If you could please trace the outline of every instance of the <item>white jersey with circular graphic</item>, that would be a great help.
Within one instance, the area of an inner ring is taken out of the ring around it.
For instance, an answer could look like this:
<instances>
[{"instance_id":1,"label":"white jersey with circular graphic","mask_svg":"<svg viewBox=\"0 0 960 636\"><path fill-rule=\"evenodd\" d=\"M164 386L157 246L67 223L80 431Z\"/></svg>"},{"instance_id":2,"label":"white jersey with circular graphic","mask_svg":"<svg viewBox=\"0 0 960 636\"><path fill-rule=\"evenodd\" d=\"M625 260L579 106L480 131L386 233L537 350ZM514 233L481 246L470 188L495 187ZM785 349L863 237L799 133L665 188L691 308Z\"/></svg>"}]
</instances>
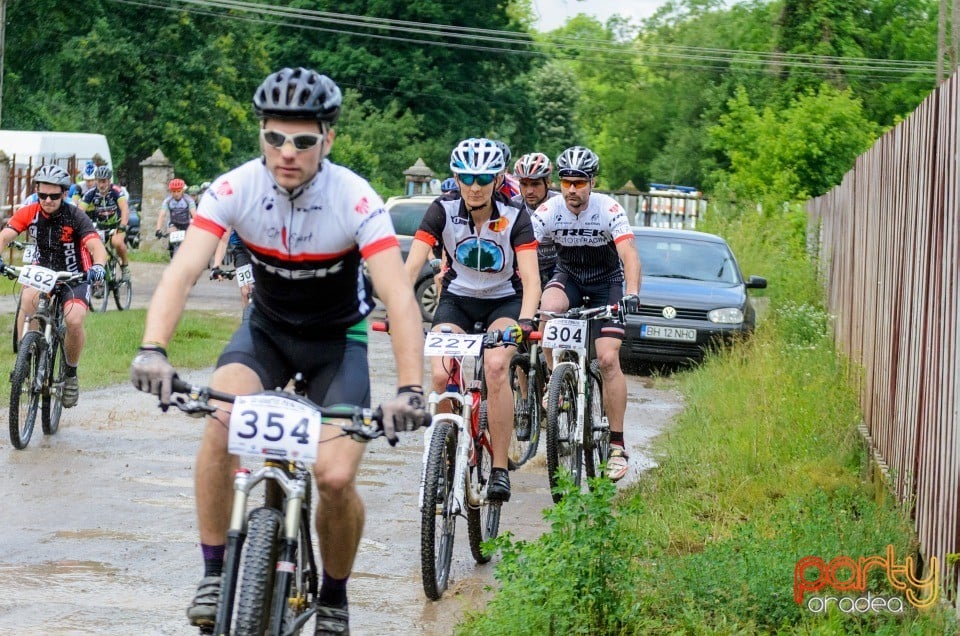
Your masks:
<instances>
[{"instance_id":1,"label":"white jersey with circular graphic","mask_svg":"<svg viewBox=\"0 0 960 636\"><path fill-rule=\"evenodd\" d=\"M364 179L346 168L324 160L321 171L308 183L290 193L278 186L259 158L246 163L216 179L201 201L194 225L221 237L227 228L233 228L249 252L254 268L254 302L258 310L271 320L296 329L316 328L316 337L323 338L323 330L344 329L358 322L371 312L374 304L369 283L361 270L361 260L388 248L400 246L381 198Z\"/></svg>"}]
</instances>

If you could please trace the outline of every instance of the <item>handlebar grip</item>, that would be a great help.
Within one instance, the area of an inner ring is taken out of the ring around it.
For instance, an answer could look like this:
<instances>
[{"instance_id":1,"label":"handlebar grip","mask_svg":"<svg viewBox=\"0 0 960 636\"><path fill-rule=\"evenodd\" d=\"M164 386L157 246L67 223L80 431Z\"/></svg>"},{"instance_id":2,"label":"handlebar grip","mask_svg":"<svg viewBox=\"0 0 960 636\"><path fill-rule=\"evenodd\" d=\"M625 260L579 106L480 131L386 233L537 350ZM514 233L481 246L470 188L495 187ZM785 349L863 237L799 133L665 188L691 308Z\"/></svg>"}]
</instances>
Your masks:
<instances>
[{"instance_id":1,"label":"handlebar grip","mask_svg":"<svg viewBox=\"0 0 960 636\"><path fill-rule=\"evenodd\" d=\"M171 389L173 393L190 393L194 387L192 385L184 381L175 375L172 380Z\"/></svg>"},{"instance_id":2,"label":"handlebar grip","mask_svg":"<svg viewBox=\"0 0 960 636\"><path fill-rule=\"evenodd\" d=\"M541 341L543 336L542 332L538 331L533 331L527 336L527 340L532 341Z\"/></svg>"}]
</instances>

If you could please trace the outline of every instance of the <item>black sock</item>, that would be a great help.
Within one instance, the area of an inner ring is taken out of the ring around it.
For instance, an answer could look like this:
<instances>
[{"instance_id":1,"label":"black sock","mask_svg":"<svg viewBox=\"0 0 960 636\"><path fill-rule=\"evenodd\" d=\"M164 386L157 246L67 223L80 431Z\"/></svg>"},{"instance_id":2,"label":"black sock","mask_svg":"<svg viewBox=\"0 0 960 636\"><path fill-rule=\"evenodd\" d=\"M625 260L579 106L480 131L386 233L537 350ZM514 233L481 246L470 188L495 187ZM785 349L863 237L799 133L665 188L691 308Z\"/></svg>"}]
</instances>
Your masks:
<instances>
[{"instance_id":1,"label":"black sock","mask_svg":"<svg viewBox=\"0 0 960 636\"><path fill-rule=\"evenodd\" d=\"M65 377L77 377L77 366L71 365L68 363L65 364Z\"/></svg>"},{"instance_id":2,"label":"black sock","mask_svg":"<svg viewBox=\"0 0 960 636\"><path fill-rule=\"evenodd\" d=\"M347 604L347 598L346 589L348 578L338 579L332 577L325 571L323 571L322 578L322 582L318 598L318 604L330 607L345 607Z\"/></svg>"},{"instance_id":3,"label":"black sock","mask_svg":"<svg viewBox=\"0 0 960 636\"><path fill-rule=\"evenodd\" d=\"M225 549L225 545L213 545L201 544L201 548L204 562L204 577L221 576L224 558Z\"/></svg>"},{"instance_id":4,"label":"black sock","mask_svg":"<svg viewBox=\"0 0 960 636\"><path fill-rule=\"evenodd\" d=\"M623 447L624 445L624 435L622 431L618 432L614 431L610 431L610 443Z\"/></svg>"}]
</instances>

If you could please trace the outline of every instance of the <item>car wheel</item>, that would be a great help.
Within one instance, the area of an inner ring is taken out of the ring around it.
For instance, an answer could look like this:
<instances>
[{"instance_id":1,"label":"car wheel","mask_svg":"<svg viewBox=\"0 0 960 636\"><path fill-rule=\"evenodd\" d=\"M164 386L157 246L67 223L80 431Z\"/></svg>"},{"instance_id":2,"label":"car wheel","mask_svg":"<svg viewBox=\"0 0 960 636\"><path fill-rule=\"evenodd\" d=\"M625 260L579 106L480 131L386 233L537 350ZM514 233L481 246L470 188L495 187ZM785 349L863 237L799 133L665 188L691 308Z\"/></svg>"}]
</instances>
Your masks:
<instances>
[{"instance_id":1,"label":"car wheel","mask_svg":"<svg viewBox=\"0 0 960 636\"><path fill-rule=\"evenodd\" d=\"M416 299L420 308L423 320L428 321L432 321L434 313L437 307L439 296L433 277L427 277L418 282L415 291Z\"/></svg>"}]
</instances>

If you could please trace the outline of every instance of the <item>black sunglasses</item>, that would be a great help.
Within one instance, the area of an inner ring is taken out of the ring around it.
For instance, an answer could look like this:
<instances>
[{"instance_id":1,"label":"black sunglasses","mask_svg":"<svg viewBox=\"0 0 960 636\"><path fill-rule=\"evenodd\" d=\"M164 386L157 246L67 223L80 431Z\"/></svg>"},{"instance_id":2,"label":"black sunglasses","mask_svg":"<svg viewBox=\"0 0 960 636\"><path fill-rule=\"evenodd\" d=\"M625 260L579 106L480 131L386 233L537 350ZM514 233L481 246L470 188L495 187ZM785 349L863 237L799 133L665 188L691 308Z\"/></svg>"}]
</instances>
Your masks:
<instances>
[{"instance_id":1,"label":"black sunglasses","mask_svg":"<svg viewBox=\"0 0 960 636\"><path fill-rule=\"evenodd\" d=\"M63 193L46 193L38 192L37 195L40 200L45 200L49 199L55 201L61 199Z\"/></svg>"}]
</instances>

